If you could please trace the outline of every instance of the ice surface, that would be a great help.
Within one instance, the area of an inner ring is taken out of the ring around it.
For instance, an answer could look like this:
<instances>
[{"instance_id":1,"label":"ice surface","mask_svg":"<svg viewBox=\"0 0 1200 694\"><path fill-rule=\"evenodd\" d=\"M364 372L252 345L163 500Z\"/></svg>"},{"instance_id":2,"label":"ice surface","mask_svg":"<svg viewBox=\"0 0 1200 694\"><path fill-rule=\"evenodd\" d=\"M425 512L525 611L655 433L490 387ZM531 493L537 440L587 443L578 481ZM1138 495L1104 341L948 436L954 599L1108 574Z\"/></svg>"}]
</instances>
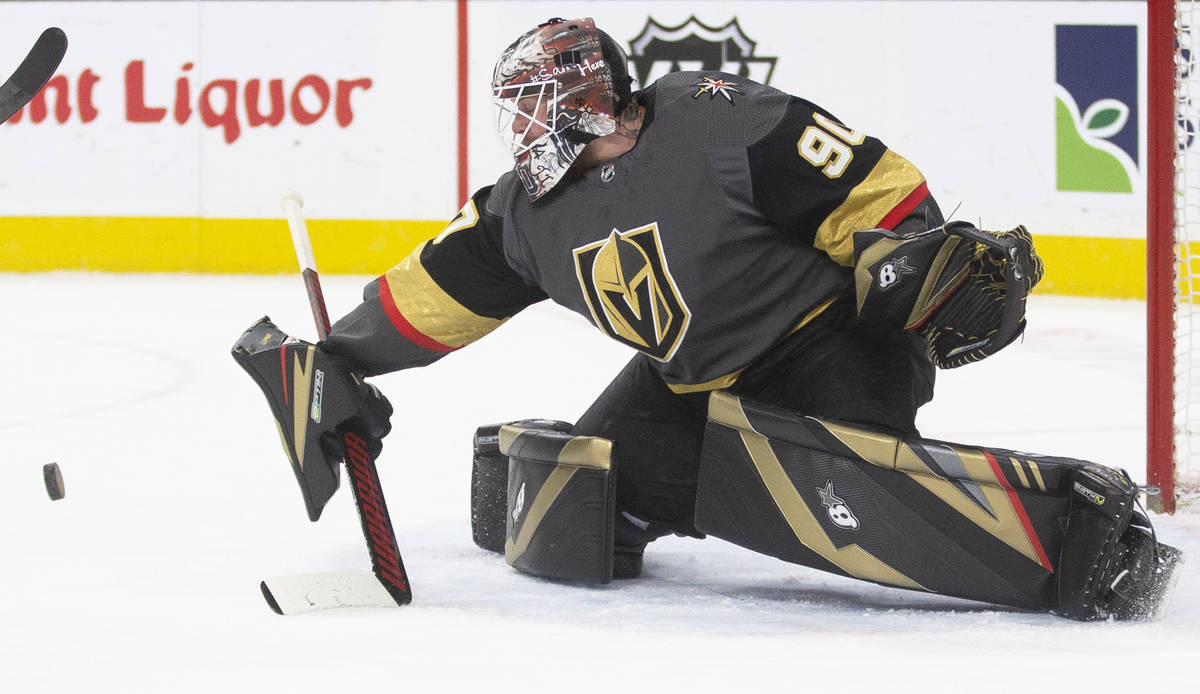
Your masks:
<instances>
[{"instance_id":1,"label":"ice surface","mask_svg":"<svg viewBox=\"0 0 1200 694\"><path fill-rule=\"evenodd\" d=\"M264 313L300 337L313 338L312 322L299 276L257 277L53 273L0 275L5 320L0 342L5 372L0 414L0 689L7 692L343 692L355 686L416 693L474 684L492 691L745 691L758 686L798 691L1054 691L1071 689L1200 691L1200 517L1156 517L1159 535L1191 555L1167 616L1151 624L1089 624L857 582L778 562L716 540L663 539L648 549L643 578L583 588L522 576L471 543L468 519L470 437L478 424L527 417L575 419L630 354L567 311L548 305L533 307L479 343L426 369L376 378L398 411L378 465L414 591L414 604L403 608L337 610L285 618L271 613L258 591L259 579L283 574L370 569L349 494L340 490L318 524L309 523L262 395L227 354L240 332ZM919 422L926 437L1086 458L1125 468L1144 481L1144 304L1034 296L1025 341L978 365L940 374L938 399L923 410ZM325 277L330 312L339 316L355 303L366 277ZM41 467L60 463L68 497L51 503L42 484Z\"/></svg>"}]
</instances>

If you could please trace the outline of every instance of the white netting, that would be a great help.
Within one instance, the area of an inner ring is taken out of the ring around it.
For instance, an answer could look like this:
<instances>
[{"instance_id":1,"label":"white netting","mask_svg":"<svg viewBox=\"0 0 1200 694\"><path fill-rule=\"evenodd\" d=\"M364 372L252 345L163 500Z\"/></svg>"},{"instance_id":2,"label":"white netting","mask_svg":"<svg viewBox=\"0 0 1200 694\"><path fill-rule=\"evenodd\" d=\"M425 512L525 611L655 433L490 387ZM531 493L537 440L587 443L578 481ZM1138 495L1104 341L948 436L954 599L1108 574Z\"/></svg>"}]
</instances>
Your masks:
<instances>
[{"instance_id":1,"label":"white netting","mask_svg":"<svg viewBox=\"0 0 1200 694\"><path fill-rule=\"evenodd\" d=\"M1192 0L1177 0L1176 5L1177 65L1176 86L1177 144L1175 174L1175 251L1176 255L1175 398L1174 412L1176 493L1178 506L1195 505L1200 498L1200 356L1195 353L1200 347L1200 67L1196 64L1200 53L1200 17Z\"/></svg>"}]
</instances>

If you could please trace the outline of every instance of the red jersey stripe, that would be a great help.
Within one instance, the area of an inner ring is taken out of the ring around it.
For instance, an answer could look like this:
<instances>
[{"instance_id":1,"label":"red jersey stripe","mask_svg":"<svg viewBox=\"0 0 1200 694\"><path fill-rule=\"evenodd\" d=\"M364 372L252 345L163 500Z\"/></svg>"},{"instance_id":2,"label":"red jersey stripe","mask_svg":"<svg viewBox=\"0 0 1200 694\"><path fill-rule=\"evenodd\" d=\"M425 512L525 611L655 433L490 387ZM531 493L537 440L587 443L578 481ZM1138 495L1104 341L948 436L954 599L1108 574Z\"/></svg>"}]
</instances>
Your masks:
<instances>
[{"instance_id":1,"label":"red jersey stripe","mask_svg":"<svg viewBox=\"0 0 1200 694\"><path fill-rule=\"evenodd\" d=\"M916 188L878 222L876 227L891 230L898 224L929 195L927 183L922 181Z\"/></svg>"},{"instance_id":2,"label":"red jersey stripe","mask_svg":"<svg viewBox=\"0 0 1200 694\"><path fill-rule=\"evenodd\" d=\"M386 279L384 275L379 281L379 296L380 302L386 314L397 331L412 342L417 345L439 353L446 353L458 349L435 340L417 330L404 316L396 305Z\"/></svg>"}]
</instances>

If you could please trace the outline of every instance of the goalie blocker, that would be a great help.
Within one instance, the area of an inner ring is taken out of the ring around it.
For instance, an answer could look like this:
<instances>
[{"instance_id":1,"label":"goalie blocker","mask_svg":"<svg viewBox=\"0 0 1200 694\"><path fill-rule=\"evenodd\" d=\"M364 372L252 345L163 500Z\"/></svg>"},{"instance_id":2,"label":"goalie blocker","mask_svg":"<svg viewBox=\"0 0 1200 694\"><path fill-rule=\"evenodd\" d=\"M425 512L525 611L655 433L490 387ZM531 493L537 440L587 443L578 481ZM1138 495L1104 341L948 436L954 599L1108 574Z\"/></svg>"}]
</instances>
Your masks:
<instances>
[{"instance_id":1,"label":"goalie blocker","mask_svg":"<svg viewBox=\"0 0 1200 694\"><path fill-rule=\"evenodd\" d=\"M1178 550L1157 542L1149 520L1137 504L1138 490L1126 473L1084 461L918 439L904 440L852 426L811 418L717 392L711 396L699 478L695 525L703 532L787 561L886 585L1050 612L1077 620L1148 618L1160 608L1182 557Z\"/></svg>"},{"instance_id":2,"label":"goalie blocker","mask_svg":"<svg viewBox=\"0 0 1200 694\"><path fill-rule=\"evenodd\" d=\"M264 317L251 326L238 340L232 350L233 358L255 381L265 396L276 421L284 448L299 484L309 519L315 522L340 484L340 463L347 460L346 433L352 432L362 439L367 453L373 461L381 449L380 441L390 430L391 405L379 391L352 372L345 363L316 345L290 337Z\"/></svg>"}]
</instances>

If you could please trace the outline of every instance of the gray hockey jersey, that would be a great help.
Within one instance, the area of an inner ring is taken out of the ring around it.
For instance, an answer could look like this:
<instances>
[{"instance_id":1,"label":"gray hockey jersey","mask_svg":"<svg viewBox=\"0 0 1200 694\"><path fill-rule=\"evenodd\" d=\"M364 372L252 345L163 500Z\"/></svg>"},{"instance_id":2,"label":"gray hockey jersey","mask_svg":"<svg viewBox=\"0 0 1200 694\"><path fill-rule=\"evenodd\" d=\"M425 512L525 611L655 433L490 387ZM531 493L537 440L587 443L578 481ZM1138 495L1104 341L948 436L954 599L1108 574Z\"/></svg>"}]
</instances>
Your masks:
<instances>
[{"instance_id":1,"label":"gray hockey jersey","mask_svg":"<svg viewBox=\"0 0 1200 694\"><path fill-rule=\"evenodd\" d=\"M367 287L363 304L335 325L328 346L365 366L369 375L430 362L485 335L524 307L547 297L589 319L601 332L651 357L665 382L678 393L729 386L744 368L851 288L852 234L868 228L925 227L927 214L938 214L919 171L876 139L846 126L819 106L728 73L671 73L638 95L647 112L635 148L614 160L561 181L551 193L532 204L511 171L475 194L441 235L422 244L412 254Z\"/></svg>"}]
</instances>

